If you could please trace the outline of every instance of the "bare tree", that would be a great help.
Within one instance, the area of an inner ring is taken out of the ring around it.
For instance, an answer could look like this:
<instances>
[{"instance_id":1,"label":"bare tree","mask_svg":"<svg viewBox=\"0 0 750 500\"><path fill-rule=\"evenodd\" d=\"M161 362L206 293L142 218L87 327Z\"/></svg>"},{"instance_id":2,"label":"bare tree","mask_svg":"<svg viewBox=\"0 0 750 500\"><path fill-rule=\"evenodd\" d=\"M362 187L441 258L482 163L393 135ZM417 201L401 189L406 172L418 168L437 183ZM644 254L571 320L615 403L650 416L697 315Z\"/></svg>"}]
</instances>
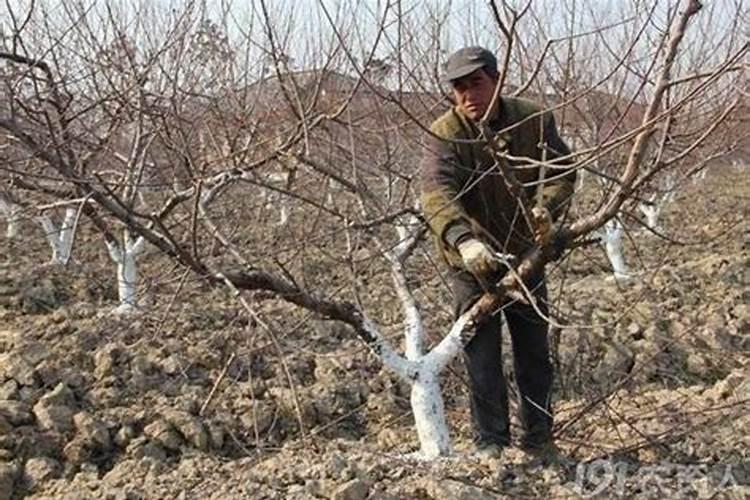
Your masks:
<instances>
[{"instance_id":1,"label":"bare tree","mask_svg":"<svg viewBox=\"0 0 750 500\"><path fill-rule=\"evenodd\" d=\"M451 327L429 352L426 331L408 276L406 258L421 245L425 222L417 219L412 181L426 124L445 103L436 80L448 22L439 9L430 12L436 23L429 41L415 36L423 28L396 3L368 15L375 19L369 31L320 2L319 14L327 30L318 37L300 37L298 16L270 10L268 2L254 3L251 27L232 38L228 23L215 21L196 2L186 2L181 10L168 13L144 1L125 14L106 4L96 17L81 3L67 3L62 18L56 20L40 7L14 11L10 35L4 39L0 59L13 72L3 73L4 99L0 127L32 163L28 172L10 172L21 191L37 193L49 202L73 203L102 235L117 270L121 309L130 310L137 304L136 259L148 245L205 281L231 289L251 317L258 313L242 291L263 290L284 301L328 319L346 323L386 366L412 384L412 404L423 453L431 458L451 450L437 377L470 339L470 326L512 299L534 303L526 280L567 251L591 244L596 231L615 224L623 212L644 201L642 192L682 163L694 164L693 158L739 104L725 97L737 84L728 82L749 48L739 40L722 46L722 54L698 70L683 59L686 34L703 7L697 0L689 0L670 10L660 29L648 31L655 22L656 1L616 26L626 43L614 43L605 28L580 32L573 21L562 36L543 44L520 30L543 15L528 3L517 9L509 2L490 2L507 64L495 98L511 84L520 95L549 96L547 112L564 112L581 138L573 158L576 168L607 180L597 198L554 228L551 240L518 257L507 275ZM406 340L406 356L399 355L367 308L373 301L367 280L369 274L391 274ZM497 160L514 166L501 174L528 216L535 203L525 193L558 175L559 164L543 162L543 177L523 184L515 173L529 167L529 162L497 148L488 133L484 140ZM587 69L570 45L578 39L591 39L589 48L608 40L609 58ZM715 89L716 98L698 127L684 119ZM284 224L263 225L261 216L278 203ZM439 274L422 257L420 273Z\"/></svg>"}]
</instances>

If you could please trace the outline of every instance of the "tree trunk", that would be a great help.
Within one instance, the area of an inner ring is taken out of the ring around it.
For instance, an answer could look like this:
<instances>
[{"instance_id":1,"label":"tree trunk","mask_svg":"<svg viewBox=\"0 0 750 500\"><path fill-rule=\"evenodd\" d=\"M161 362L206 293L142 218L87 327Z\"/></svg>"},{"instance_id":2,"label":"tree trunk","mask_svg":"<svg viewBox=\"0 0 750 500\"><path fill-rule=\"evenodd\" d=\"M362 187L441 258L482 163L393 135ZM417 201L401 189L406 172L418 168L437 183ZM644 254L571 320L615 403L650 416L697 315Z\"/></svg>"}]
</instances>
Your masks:
<instances>
[{"instance_id":1,"label":"tree trunk","mask_svg":"<svg viewBox=\"0 0 750 500\"><path fill-rule=\"evenodd\" d=\"M133 311L137 306L137 258L144 248L144 240L141 236L135 240L132 239L126 230L122 242L106 242L111 259L117 264L117 274L119 306L113 311L116 313L125 313Z\"/></svg>"},{"instance_id":2,"label":"tree trunk","mask_svg":"<svg viewBox=\"0 0 750 500\"><path fill-rule=\"evenodd\" d=\"M630 278L623 254L622 244L623 228L618 219L611 219L605 226L605 232L603 238L607 255L613 269L615 279L626 279Z\"/></svg>"},{"instance_id":3,"label":"tree trunk","mask_svg":"<svg viewBox=\"0 0 750 500\"><path fill-rule=\"evenodd\" d=\"M4 199L0 195L0 210L5 213L6 221L7 221L6 236L9 240L15 239L19 233L19 224L21 212L21 207L13 203L12 201Z\"/></svg>"},{"instance_id":4,"label":"tree trunk","mask_svg":"<svg viewBox=\"0 0 750 500\"><path fill-rule=\"evenodd\" d=\"M439 382L439 374L424 369L419 371L419 376L411 383L411 396L410 400L420 444L421 452L424 458L430 459L440 456L450 455L451 451L451 441L446 420L444 405Z\"/></svg>"},{"instance_id":5,"label":"tree trunk","mask_svg":"<svg viewBox=\"0 0 750 500\"><path fill-rule=\"evenodd\" d=\"M69 260L71 255L75 229L75 221L78 211L74 208L67 208L62 222L59 228L49 216L45 215L39 218L44 230L49 244L52 249L52 255L51 264L58 265L66 265Z\"/></svg>"}]
</instances>

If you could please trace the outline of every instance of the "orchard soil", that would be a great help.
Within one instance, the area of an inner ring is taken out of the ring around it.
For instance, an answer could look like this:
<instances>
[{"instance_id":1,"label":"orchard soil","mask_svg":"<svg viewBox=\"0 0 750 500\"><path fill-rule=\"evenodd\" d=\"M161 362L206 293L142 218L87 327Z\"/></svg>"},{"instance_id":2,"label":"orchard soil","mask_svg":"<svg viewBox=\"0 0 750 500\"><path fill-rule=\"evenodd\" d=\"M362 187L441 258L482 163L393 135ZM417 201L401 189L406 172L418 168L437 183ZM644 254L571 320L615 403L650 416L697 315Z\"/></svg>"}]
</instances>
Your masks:
<instances>
[{"instance_id":1,"label":"orchard soil","mask_svg":"<svg viewBox=\"0 0 750 500\"><path fill-rule=\"evenodd\" d=\"M258 315L252 319L226 289L210 286L151 249L139 262L141 309L132 315L111 315L118 302L113 268L101 239L85 224L78 233L73 262L63 269L43 265L50 253L40 229L29 220L22 228L23 241L0 242L0 498L112 498L395 499L574 498L596 488L605 479L586 474L594 464L620 464L627 471L601 491L607 497L671 498L680 496L747 498L750 454L750 363L750 178L746 170L711 171L703 183L686 183L661 217L662 230L673 242L631 226L625 256L635 276L629 282L614 282L602 249L596 245L577 251L552 267L549 280L555 320L550 336L556 372L555 403L557 444L561 455L549 464L512 446L498 459L478 459L472 451L464 368L458 359L443 376L447 410L456 448L456 455L430 463L419 460L408 400L408 387L387 371L346 326L322 320L262 293L244 293ZM433 248L425 241L411 263L411 279L428 321L431 342L438 340L450 326L450 296L435 272L418 272ZM400 313L387 273L373 271L362 290L369 312L398 346ZM514 380L507 333L503 338L509 380ZM698 473L682 482L677 476L686 469ZM659 483L642 479L652 470ZM707 470L725 471L715 478Z\"/></svg>"}]
</instances>

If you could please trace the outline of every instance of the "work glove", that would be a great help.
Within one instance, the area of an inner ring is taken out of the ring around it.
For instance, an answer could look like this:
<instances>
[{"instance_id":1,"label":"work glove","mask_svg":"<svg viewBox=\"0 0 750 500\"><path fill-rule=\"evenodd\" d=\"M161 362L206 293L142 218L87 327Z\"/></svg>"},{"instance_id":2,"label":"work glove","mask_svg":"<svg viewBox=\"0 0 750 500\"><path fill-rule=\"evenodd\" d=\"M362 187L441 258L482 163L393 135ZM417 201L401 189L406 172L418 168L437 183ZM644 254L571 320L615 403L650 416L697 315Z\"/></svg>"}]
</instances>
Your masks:
<instances>
[{"instance_id":1,"label":"work glove","mask_svg":"<svg viewBox=\"0 0 750 500\"><path fill-rule=\"evenodd\" d=\"M457 249L467 270L473 274L480 282L484 282L489 275L494 272L499 270L501 262L495 257L491 248L483 242L475 238L470 238L457 244Z\"/></svg>"},{"instance_id":2,"label":"work glove","mask_svg":"<svg viewBox=\"0 0 750 500\"><path fill-rule=\"evenodd\" d=\"M541 246L544 246L548 244L552 234L552 218L548 208L536 206L532 208L531 215L533 219L532 223L534 224L534 241Z\"/></svg>"}]
</instances>

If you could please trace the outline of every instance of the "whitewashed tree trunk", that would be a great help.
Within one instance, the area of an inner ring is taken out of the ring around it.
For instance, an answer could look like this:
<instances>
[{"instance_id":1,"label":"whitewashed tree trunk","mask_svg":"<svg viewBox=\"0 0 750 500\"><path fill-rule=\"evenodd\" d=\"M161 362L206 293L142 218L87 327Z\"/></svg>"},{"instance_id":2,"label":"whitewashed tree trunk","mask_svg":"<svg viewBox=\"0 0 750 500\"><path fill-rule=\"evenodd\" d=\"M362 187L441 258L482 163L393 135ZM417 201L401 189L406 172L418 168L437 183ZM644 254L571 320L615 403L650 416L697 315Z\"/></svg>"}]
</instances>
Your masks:
<instances>
[{"instance_id":1,"label":"whitewashed tree trunk","mask_svg":"<svg viewBox=\"0 0 750 500\"><path fill-rule=\"evenodd\" d=\"M325 181L326 197L326 204L330 206L330 205L334 205L334 198L333 193L334 183L333 179L327 177Z\"/></svg>"},{"instance_id":2,"label":"whitewashed tree trunk","mask_svg":"<svg viewBox=\"0 0 750 500\"><path fill-rule=\"evenodd\" d=\"M279 220L276 224L283 227L284 226L288 223L289 219L289 214L287 205L286 200L281 200L280 216Z\"/></svg>"},{"instance_id":3,"label":"whitewashed tree trunk","mask_svg":"<svg viewBox=\"0 0 750 500\"><path fill-rule=\"evenodd\" d=\"M452 447L439 380L440 374L451 360L462 351L465 342L470 338L465 333L469 311L455 322L447 336L428 353L424 353L424 328L422 318L415 299L408 287L403 268L402 262L413 243L413 236L409 236L405 226L397 226L401 243L392 251L384 251L391 265L392 276L397 294L401 302L405 318L405 359L389 349L388 356L381 355L385 364L393 369L400 377L411 385L411 405L420 444L420 455L427 459L452 454ZM387 362L387 358L395 358L395 362Z\"/></svg>"},{"instance_id":4,"label":"whitewashed tree trunk","mask_svg":"<svg viewBox=\"0 0 750 500\"><path fill-rule=\"evenodd\" d=\"M658 219L662 209L662 205L655 195L650 198L649 203L640 203L638 207L646 218L646 223L649 228L655 230L659 229Z\"/></svg>"},{"instance_id":5,"label":"whitewashed tree trunk","mask_svg":"<svg viewBox=\"0 0 750 500\"><path fill-rule=\"evenodd\" d=\"M133 312L137 307L137 257L143 252L145 241L142 236L134 240L126 229L124 233L122 242L112 241L107 241L107 246L111 259L117 264L117 272L119 305L113 312L116 314L120 314Z\"/></svg>"},{"instance_id":6,"label":"whitewashed tree trunk","mask_svg":"<svg viewBox=\"0 0 750 500\"><path fill-rule=\"evenodd\" d=\"M433 373L429 370L422 369L419 373L418 378L412 381L410 399L412 409L415 421L415 425L420 443L420 453L427 458L449 455L452 451L451 441L446 419L443 399L439 381L439 373Z\"/></svg>"},{"instance_id":7,"label":"whitewashed tree trunk","mask_svg":"<svg viewBox=\"0 0 750 500\"><path fill-rule=\"evenodd\" d=\"M649 228L655 231L660 230L659 217L666 205L672 202L675 196L677 184L674 175L670 175L665 181L662 193L654 193L650 196L649 201L639 204L639 209L646 218L646 223ZM705 169L700 172L705 176Z\"/></svg>"},{"instance_id":8,"label":"whitewashed tree trunk","mask_svg":"<svg viewBox=\"0 0 750 500\"><path fill-rule=\"evenodd\" d=\"M470 309L454 323L448 335L428 353L420 355L414 359L406 359L395 352L382 338L374 324L368 322L371 326L368 331L379 340L373 347L374 352L379 355L384 365L393 371L411 386L410 400L420 446L421 458L430 459L440 456L446 456L452 454L452 446L445 413L444 403L439 383L439 376L449 362L461 352L465 344L471 337L466 334L467 319L474 312ZM418 334L422 335L421 318L414 322L406 321L406 338ZM410 341L413 346L418 338L412 337ZM411 307L402 301L404 308ZM410 295L409 289L403 288L406 293Z\"/></svg>"},{"instance_id":9,"label":"whitewashed tree trunk","mask_svg":"<svg viewBox=\"0 0 750 500\"><path fill-rule=\"evenodd\" d=\"M600 231L598 234L600 238L605 244L605 251L612 266L615 279L620 280L626 280L630 278L623 254L623 245L622 241L624 232L624 229L620 221L616 218L609 220L605 226L603 232Z\"/></svg>"},{"instance_id":10,"label":"whitewashed tree trunk","mask_svg":"<svg viewBox=\"0 0 750 500\"><path fill-rule=\"evenodd\" d=\"M405 378L411 386L410 400L420 444L420 453L427 458L451 454L451 442L445 415L444 404L439 383L439 375L442 368L433 363L426 363L424 351L424 329L422 319L416 301L408 287L401 262L401 256L407 247L396 247L397 255L389 254L393 278L397 293L401 301L405 317L405 352L407 360L417 366L415 377ZM399 226L399 236L403 246L410 241L403 226Z\"/></svg>"},{"instance_id":11,"label":"whitewashed tree trunk","mask_svg":"<svg viewBox=\"0 0 750 500\"><path fill-rule=\"evenodd\" d=\"M75 222L78 210L74 208L67 208L62 222L59 227L54 222L50 216L46 215L39 216L39 219L45 232L45 235L52 250L52 258L50 263L56 265L66 265L69 260L71 255L75 229Z\"/></svg>"},{"instance_id":12,"label":"whitewashed tree trunk","mask_svg":"<svg viewBox=\"0 0 750 500\"><path fill-rule=\"evenodd\" d=\"M278 207L279 211L279 219L276 225L283 227L289 222L289 216L288 201L287 196L267 187L264 191L264 204L266 210L271 210ZM292 180L291 174L287 171L283 172L276 172L269 174L268 179L269 184L281 184L288 186Z\"/></svg>"},{"instance_id":13,"label":"whitewashed tree trunk","mask_svg":"<svg viewBox=\"0 0 750 500\"><path fill-rule=\"evenodd\" d=\"M4 214L7 222L6 233L6 237L11 240L15 239L19 233L19 226L22 209L19 205L15 204L10 198L0 193L0 209Z\"/></svg>"},{"instance_id":14,"label":"whitewashed tree trunk","mask_svg":"<svg viewBox=\"0 0 750 500\"><path fill-rule=\"evenodd\" d=\"M707 169L708 168L704 167L693 177L693 181L695 185L696 184L702 183L705 181L707 174Z\"/></svg>"}]
</instances>

